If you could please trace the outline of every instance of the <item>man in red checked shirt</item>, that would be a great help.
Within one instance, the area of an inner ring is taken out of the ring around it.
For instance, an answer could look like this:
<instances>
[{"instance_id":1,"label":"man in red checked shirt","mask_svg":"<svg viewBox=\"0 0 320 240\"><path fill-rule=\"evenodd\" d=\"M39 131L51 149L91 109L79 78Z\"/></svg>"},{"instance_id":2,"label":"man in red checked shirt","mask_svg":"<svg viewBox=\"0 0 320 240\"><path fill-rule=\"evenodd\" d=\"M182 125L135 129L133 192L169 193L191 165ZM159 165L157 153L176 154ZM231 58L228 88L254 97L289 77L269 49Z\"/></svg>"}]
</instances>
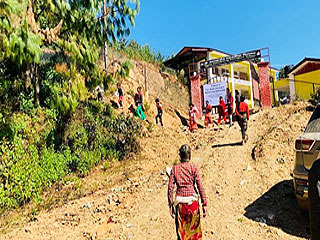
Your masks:
<instances>
[{"instance_id":1,"label":"man in red checked shirt","mask_svg":"<svg viewBox=\"0 0 320 240\"><path fill-rule=\"evenodd\" d=\"M247 129L247 123L249 119L249 111L248 104L244 102L245 98L246 97L242 96L240 98L240 103L238 108L236 108L236 114L238 117L238 122L241 129L242 137L242 144L246 143L246 142L248 139L248 137L246 133Z\"/></svg>"},{"instance_id":2,"label":"man in red checked shirt","mask_svg":"<svg viewBox=\"0 0 320 240\"><path fill-rule=\"evenodd\" d=\"M174 166L171 171L168 189L168 198L170 213L173 218L175 217L176 231L179 239L190 239L197 240L202 239L202 233L200 221L200 212L198 200L198 191L201 198L203 214L205 218L207 211L206 212L207 201L203 187L202 185L197 167L194 163L190 163L191 155L191 148L187 145L182 145L179 151L180 159L180 163ZM174 191L176 185L176 197L174 201Z\"/></svg>"}]
</instances>

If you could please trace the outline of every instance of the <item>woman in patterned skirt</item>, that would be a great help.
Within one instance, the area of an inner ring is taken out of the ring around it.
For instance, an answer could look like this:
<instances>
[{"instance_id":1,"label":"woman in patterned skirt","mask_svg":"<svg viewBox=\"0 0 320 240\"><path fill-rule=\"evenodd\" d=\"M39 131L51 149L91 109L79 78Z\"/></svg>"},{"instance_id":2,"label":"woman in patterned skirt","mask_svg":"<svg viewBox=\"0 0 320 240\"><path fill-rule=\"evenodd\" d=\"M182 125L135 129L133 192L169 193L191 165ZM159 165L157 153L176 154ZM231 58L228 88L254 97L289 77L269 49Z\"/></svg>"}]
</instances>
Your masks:
<instances>
[{"instance_id":1,"label":"woman in patterned skirt","mask_svg":"<svg viewBox=\"0 0 320 240\"><path fill-rule=\"evenodd\" d=\"M202 239L202 234L200 220L200 211L198 199L198 193L200 194L201 202L202 203L203 217L206 217L206 210L207 202L204 189L202 185L197 167L194 163L190 163L191 155L191 148L187 145L182 145L179 151L180 159L180 163L174 166L171 171L170 176L168 190L168 199L171 217L175 218L176 229L178 240L197 240ZM176 197L174 201L174 191L176 185Z\"/></svg>"}]
</instances>

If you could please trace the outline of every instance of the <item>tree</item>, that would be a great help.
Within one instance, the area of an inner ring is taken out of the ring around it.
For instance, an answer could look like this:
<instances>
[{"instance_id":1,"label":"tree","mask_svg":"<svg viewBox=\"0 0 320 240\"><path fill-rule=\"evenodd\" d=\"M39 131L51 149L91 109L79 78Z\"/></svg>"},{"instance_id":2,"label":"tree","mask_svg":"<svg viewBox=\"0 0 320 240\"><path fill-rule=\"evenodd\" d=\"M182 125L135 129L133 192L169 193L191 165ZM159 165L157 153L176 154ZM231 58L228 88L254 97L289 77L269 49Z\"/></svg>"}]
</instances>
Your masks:
<instances>
[{"instance_id":1,"label":"tree","mask_svg":"<svg viewBox=\"0 0 320 240\"><path fill-rule=\"evenodd\" d=\"M288 74L290 71L294 66L295 65L287 65L281 68L279 74L279 78L287 78L288 76Z\"/></svg>"},{"instance_id":2,"label":"tree","mask_svg":"<svg viewBox=\"0 0 320 240\"><path fill-rule=\"evenodd\" d=\"M103 16L105 38L104 47L104 54L105 70L108 71L108 44L117 40L126 37L130 34L130 30L126 23L128 19L133 27L134 25L134 20L139 11L140 4L140 0L131 0L131 5L127 5L127 0L108 0L103 3Z\"/></svg>"},{"instance_id":3,"label":"tree","mask_svg":"<svg viewBox=\"0 0 320 240\"><path fill-rule=\"evenodd\" d=\"M48 64L40 60L44 52L50 52L52 56L59 54L67 65L70 72L69 76L69 92L71 91L73 82L78 85L78 73L81 73L86 82L94 82L106 76L98 64L98 60L101 49L105 42L109 42L121 36L128 35L130 31L126 26L127 19L134 25L134 18L138 12L139 6L139 2L134 1L128 4L126 0L110 0L106 1L98 0L83 1L73 0L3 0L0 4L0 60L9 59L21 69L21 74L26 77L22 80L26 82L29 75L32 78L35 97L35 104L39 101L38 97L41 83L39 83L39 64ZM101 7L104 2L106 3L106 15L101 14ZM107 21L102 21L104 16ZM47 66L52 68L52 63ZM51 57L48 62L53 61Z\"/></svg>"},{"instance_id":4,"label":"tree","mask_svg":"<svg viewBox=\"0 0 320 240\"><path fill-rule=\"evenodd\" d=\"M285 78L286 77L285 74L285 69L283 66L281 69L280 67L279 76L280 80L281 78Z\"/></svg>"}]
</instances>

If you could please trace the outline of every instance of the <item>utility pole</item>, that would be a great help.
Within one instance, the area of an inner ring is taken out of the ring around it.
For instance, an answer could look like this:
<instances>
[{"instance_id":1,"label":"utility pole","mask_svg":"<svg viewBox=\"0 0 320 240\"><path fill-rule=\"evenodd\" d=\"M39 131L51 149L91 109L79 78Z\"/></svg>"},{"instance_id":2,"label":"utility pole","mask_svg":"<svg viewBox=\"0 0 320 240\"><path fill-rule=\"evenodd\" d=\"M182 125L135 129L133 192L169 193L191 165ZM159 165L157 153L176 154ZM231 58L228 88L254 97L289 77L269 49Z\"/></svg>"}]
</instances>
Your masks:
<instances>
[{"instance_id":1,"label":"utility pole","mask_svg":"<svg viewBox=\"0 0 320 240\"><path fill-rule=\"evenodd\" d=\"M147 68L145 64L144 66L144 71L145 85L145 93L146 101L148 98L148 93L147 78Z\"/></svg>"},{"instance_id":2,"label":"utility pole","mask_svg":"<svg viewBox=\"0 0 320 240\"><path fill-rule=\"evenodd\" d=\"M108 44L106 39L104 42L104 68L107 73L108 71ZM107 30L107 14L106 5L106 1L104 1L103 6L103 15L105 27L104 28L105 33Z\"/></svg>"}]
</instances>

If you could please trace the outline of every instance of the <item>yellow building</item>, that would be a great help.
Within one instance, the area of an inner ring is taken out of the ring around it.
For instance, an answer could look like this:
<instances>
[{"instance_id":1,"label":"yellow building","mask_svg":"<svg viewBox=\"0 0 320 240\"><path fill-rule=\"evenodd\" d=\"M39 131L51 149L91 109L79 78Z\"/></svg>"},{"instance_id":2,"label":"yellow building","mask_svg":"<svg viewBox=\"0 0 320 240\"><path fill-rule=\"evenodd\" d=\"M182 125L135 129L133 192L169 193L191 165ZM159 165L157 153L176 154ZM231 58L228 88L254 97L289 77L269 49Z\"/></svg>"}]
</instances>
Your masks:
<instances>
[{"instance_id":1,"label":"yellow building","mask_svg":"<svg viewBox=\"0 0 320 240\"><path fill-rule=\"evenodd\" d=\"M320 87L320 59L314 58L305 58L292 68L288 73L288 78L280 79L274 82L276 95L277 96L276 100L279 101L281 97L288 96L292 99L302 99L306 100L310 99L312 94Z\"/></svg>"},{"instance_id":2,"label":"yellow building","mask_svg":"<svg viewBox=\"0 0 320 240\"><path fill-rule=\"evenodd\" d=\"M228 86L231 92L238 90L240 94L245 96L249 103L249 107L252 108L254 107L254 99L255 99L253 90L254 86L254 79L258 81L258 72L259 72L257 64L252 63L251 67L249 61L242 61L244 62L239 62L211 69L209 69L208 77L203 81L207 80L212 83L218 81L228 81ZM216 50L209 51L209 59L213 59L225 57L231 54L224 53ZM269 74L273 79L277 79L277 75L278 69L270 68Z\"/></svg>"},{"instance_id":3,"label":"yellow building","mask_svg":"<svg viewBox=\"0 0 320 240\"><path fill-rule=\"evenodd\" d=\"M200 72L201 77L201 84L212 83L226 81L232 95L234 96L235 90L239 91L240 95L244 95L248 101L250 108L253 108L255 104L255 99L259 100L261 96L253 96L255 95L259 95L258 85L254 87L255 84L254 79L258 81L258 72L259 72L257 64L246 61L234 63L217 67L208 68L206 72L201 72L200 68L200 62L207 61L214 59L226 57L232 55L212 48L190 47L184 47L176 56L164 63L168 67L179 70L184 68L186 75L192 76L192 72ZM277 80L277 75L278 69L270 68L269 74L273 79ZM252 90L256 87L255 91Z\"/></svg>"}]
</instances>

